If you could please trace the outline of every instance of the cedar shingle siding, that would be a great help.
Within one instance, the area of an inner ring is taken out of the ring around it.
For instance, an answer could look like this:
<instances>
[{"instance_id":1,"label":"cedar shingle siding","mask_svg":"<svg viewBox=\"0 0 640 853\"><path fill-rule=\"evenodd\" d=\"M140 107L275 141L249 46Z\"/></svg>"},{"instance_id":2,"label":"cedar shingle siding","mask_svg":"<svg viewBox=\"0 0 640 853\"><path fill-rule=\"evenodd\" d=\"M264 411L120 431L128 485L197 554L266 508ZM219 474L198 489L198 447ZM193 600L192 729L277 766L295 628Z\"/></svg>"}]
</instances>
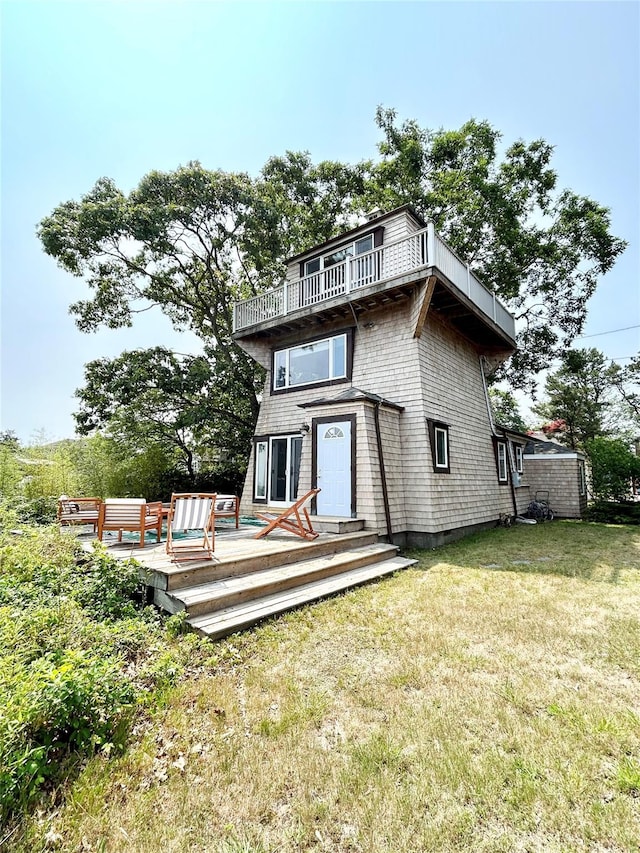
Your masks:
<instances>
[{"instance_id":1,"label":"cedar shingle siding","mask_svg":"<svg viewBox=\"0 0 640 853\"><path fill-rule=\"evenodd\" d=\"M237 342L268 370L256 433L260 436L289 433L303 435L298 494L312 488L312 431L301 433L301 423L313 424L313 419L335 415L336 420L348 415L356 417L356 516L364 519L366 528L387 532L375 423L376 398L383 398L378 410L392 529L397 542L434 545L473 529L495 524L500 513L514 514L511 485L498 483L493 438L482 373L483 347L452 327L444 311L429 310L419 336L415 336L428 281L423 276L401 298L373 306L357 315L332 316L325 313L315 327L281 330L273 336L242 333ZM301 344L315 337L332 335L353 328L353 361L351 378L345 383L272 394L272 351ZM449 471L434 471L429 437L428 420L444 424L448 429ZM423 226L404 209L398 216L384 219L384 244ZM253 460L251 456L240 511L251 515L257 508L253 502ZM516 490L519 512L528 505L530 489L524 484ZM301 256L290 263L287 276L292 280L300 275ZM498 361L510 355L507 346L488 354Z\"/></svg>"}]
</instances>

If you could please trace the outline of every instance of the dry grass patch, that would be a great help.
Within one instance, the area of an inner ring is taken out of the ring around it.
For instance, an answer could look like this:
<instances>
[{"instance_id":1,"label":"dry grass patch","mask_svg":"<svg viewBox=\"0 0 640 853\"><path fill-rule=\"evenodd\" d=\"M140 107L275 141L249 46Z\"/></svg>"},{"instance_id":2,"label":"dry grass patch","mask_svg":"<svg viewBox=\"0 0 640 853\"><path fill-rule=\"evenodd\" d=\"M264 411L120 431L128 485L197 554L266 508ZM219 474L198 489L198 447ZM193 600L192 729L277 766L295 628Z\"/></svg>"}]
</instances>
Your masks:
<instances>
[{"instance_id":1,"label":"dry grass patch","mask_svg":"<svg viewBox=\"0 0 640 853\"><path fill-rule=\"evenodd\" d=\"M640 621L640 534L619 527L555 523L490 532L433 552L416 552L420 565L389 579L304 609L219 644L222 663L212 675L183 685L163 712L122 760L92 762L59 812L31 825L14 849L36 851L48 847L72 851L206 851L226 853L457 851L637 851L640 834Z\"/></svg>"}]
</instances>

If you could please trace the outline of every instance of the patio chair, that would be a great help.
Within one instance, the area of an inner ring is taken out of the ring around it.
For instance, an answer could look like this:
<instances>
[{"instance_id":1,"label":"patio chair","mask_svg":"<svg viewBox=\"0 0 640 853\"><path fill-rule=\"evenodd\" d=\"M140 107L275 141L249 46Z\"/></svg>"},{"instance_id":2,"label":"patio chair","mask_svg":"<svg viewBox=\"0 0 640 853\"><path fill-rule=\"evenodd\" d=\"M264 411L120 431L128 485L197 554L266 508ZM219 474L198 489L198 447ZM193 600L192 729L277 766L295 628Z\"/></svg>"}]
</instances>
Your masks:
<instances>
[{"instance_id":1,"label":"patio chair","mask_svg":"<svg viewBox=\"0 0 640 853\"><path fill-rule=\"evenodd\" d=\"M71 498L65 495L61 495L58 501L57 517L58 523L62 526L80 525L91 524L95 534L98 524L99 508L102 502L100 498L89 497Z\"/></svg>"},{"instance_id":2,"label":"patio chair","mask_svg":"<svg viewBox=\"0 0 640 853\"><path fill-rule=\"evenodd\" d=\"M308 492L288 508L278 514L266 512L257 512L256 517L268 522L267 526L253 536L257 539L265 536L277 528L295 534L306 540L313 540L319 535L313 528L307 509L307 505L322 489L316 488Z\"/></svg>"},{"instance_id":3,"label":"patio chair","mask_svg":"<svg viewBox=\"0 0 640 853\"><path fill-rule=\"evenodd\" d=\"M177 493L172 495L167 522L167 535L166 550L173 561L213 560L213 554L215 543L215 510L217 494L208 493ZM202 533L201 537L176 541L174 533L196 531Z\"/></svg>"},{"instance_id":4,"label":"patio chair","mask_svg":"<svg viewBox=\"0 0 640 853\"><path fill-rule=\"evenodd\" d=\"M140 547L144 547L146 530L155 530L158 542L160 542L162 529L162 503L158 501L149 503L143 498L127 498L123 499L111 498L105 500L100 507L98 521L98 539L102 540L104 531L118 531L118 542L122 541L122 531L140 532Z\"/></svg>"}]
</instances>

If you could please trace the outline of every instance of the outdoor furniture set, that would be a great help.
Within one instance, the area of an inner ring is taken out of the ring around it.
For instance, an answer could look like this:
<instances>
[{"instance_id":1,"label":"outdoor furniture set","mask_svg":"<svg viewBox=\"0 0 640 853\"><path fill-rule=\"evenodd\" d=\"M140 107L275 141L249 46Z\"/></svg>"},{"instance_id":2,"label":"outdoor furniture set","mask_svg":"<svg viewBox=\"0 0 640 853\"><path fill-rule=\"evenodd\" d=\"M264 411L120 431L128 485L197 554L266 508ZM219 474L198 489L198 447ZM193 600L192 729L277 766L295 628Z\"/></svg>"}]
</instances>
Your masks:
<instances>
[{"instance_id":1,"label":"outdoor furniture set","mask_svg":"<svg viewBox=\"0 0 640 853\"><path fill-rule=\"evenodd\" d=\"M158 543L161 539L163 518L167 517L167 552L173 561L212 560L215 544L215 520L221 517L235 518L235 528L239 529L239 498L235 495L222 495L214 493L175 493L167 509L161 502L146 502L144 498L110 498L103 500L96 498L70 498L62 495L58 503L58 520L61 525L92 524L101 542L105 531L118 531L118 542L122 541L123 531L140 533L139 547L144 547L146 531L155 531ZM259 518L267 522L267 526L258 531L254 538L261 538L278 529L292 533L306 540L313 540L319 535L313 528L307 507L320 490L314 488L280 513L257 513ZM180 534L196 531L199 535L193 538L180 539Z\"/></svg>"}]
</instances>

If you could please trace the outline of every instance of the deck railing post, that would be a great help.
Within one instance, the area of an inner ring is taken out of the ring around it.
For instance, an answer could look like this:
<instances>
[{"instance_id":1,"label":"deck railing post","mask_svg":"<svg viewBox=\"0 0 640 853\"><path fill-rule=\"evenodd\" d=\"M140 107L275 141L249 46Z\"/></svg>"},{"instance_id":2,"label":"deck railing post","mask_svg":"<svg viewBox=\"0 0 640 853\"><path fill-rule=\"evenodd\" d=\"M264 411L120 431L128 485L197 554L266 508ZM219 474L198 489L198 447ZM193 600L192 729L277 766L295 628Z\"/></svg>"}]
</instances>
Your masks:
<instances>
[{"instance_id":1,"label":"deck railing post","mask_svg":"<svg viewBox=\"0 0 640 853\"><path fill-rule=\"evenodd\" d=\"M237 330L237 314L239 306L238 302L233 304L232 327L232 331L235 333Z\"/></svg>"},{"instance_id":2,"label":"deck railing post","mask_svg":"<svg viewBox=\"0 0 640 853\"><path fill-rule=\"evenodd\" d=\"M470 267L469 263L466 264L467 274L467 294L471 299L471 276Z\"/></svg>"},{"instance_id":3,"label":"deck railing post","mask_svg":"<svg viewBox=\"0 0 640 853\"><path fill-rule=\"evenodd\" d=\"M494 291L492 295L493 297L493 318L494 322L497 322L497 311L496 296Z\"/></svg>"},{"instance_id":4,"label":"deck railing post","mask_svg":"<svg viewBox=\"0 0 640 853\"><path fill-rule=\"evenodd\" d=\"M426 261L428 265L433 266L435 265L435 227L433 222L430 220L427 224L427 256Z\"/></svg>"},{"instance_id":5,"label":"deck railing post","mask_svg":"<svg viewBox=\"0 0 640 853\"><path fill-rule=\"evenodd\" d=\"M286 278L283 283L282 296L282 315L286 315L288 306L288 283Z\"/></svg>"},{"instance_id":6,"label":"deck railing post","mask_svg":"<svg viewBox=\"0 0 640 853\"><path fill-rule=\"evenodd\" d=\"M351 289L351 259L348 255L345 260L345 292L349 293Z\"/></svg>"}]
</instances>

